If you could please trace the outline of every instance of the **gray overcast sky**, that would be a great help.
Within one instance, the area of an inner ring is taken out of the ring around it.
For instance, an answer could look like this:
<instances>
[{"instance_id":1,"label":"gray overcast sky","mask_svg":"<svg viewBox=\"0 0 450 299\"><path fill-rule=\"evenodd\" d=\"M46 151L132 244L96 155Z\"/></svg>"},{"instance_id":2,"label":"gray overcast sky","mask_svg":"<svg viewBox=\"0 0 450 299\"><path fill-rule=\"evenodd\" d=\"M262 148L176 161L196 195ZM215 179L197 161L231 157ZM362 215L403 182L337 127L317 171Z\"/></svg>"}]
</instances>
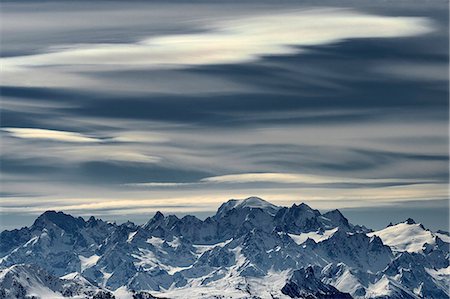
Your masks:
<instances>
[{"instance_id":1,"label":"gray overcast sky","mask_svg":"<svg viewBox=\"0 0 450 299\"><path fill-rule=\"evenodd\" d=\"M1 90L1 227L8 228L29 225L36 216L46 210L53 209L84 216L93 215L112 220L144 222L159 209L165 213L192 214L202 217L212 214L224 200L257 195L282 206L302 202L322 210L340 208L356 223L379 227L411 216L432 229L448 229L448 10L446 1L356 1L322 2L320 7L309 1L188 2L86 1L7 1L2 3Z\"/></svg>"}]
</instances>

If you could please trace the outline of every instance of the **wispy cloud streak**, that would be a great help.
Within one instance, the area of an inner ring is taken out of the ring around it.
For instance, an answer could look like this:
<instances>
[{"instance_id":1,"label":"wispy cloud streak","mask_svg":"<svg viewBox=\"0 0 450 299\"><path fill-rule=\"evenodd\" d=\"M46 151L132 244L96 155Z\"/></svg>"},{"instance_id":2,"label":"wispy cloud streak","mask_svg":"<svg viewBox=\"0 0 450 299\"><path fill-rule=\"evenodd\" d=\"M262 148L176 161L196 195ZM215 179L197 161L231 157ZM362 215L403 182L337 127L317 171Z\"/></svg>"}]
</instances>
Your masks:
<instances>
[{"instance_id":1,"label":"wispy cloud streak","mask_svg":"<svg viewBox=\"0 0 450 299\"><path fill-rule=\"evenodd\" d=\"M34 85L46 86L40 72L48 72L52 68L56 80L61 69L70 66L72 71L95 72L108 70L181 68L202 65L240 63L256 60L266 55L285 55L297 53L302 49L298 47L326 44L353 38L386 38L419 35L432 31L433 27L428 19L417 17L393 17L370 15L349 10L337 9L312 9L286 12L273 12L269 15L250 16L213 23L206 27L205 32L159 36L141 40L135 43L120 43L74 44L51 48L45 53L5 58L1 59L3 71L9 75L3 80L4 84L18 86L26 82L27 86ZM72 75L77 85L81 82L80 75L61 74L69 80Z\"/></svg>"},{"instance_id":2,"label":"wispy cloud streak","mask_svg":"<svg viewBox=\"0 0 450 299\"><path fill-rule=\"evenodd\" d=\"M393 184L406 183L419 183L424 181L422 180L394 179L369 179L359 178L337 177L313 175L309 174L285 173L244 173L242 174L232 174L205 178L201 180L202 182L219 183L241 183L262 182L271 183L290 184L294 183L315 184L335 184L339 183L352 184L378 184L389 183Z\"/></svg>"},{"instance_id":3,"label":"wispy cloud streak","mask_svg":"<svg viewBox=\"0 0 450 299\"><path fill-rule=\"evenodd\" d=\"M102 140L97 138L88 136L80 133L64 131L43 129L31 128L3 128L2 131L7 132L12 136L19 138L28 139L38 139L58 141L65 142L86 143L101 142Z\"/></svg>"}]
</instances>

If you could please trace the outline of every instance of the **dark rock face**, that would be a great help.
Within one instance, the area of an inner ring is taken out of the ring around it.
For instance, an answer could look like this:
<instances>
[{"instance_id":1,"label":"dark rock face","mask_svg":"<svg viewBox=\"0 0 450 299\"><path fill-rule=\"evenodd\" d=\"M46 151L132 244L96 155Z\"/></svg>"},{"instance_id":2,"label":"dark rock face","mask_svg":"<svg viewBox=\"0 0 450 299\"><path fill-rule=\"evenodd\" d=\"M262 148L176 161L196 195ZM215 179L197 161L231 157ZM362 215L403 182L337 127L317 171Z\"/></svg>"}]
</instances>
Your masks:
<instances>
[{"instance_id":1,"label":"dark rock face","mask_svg":"<svg viewBox=\"0 0 450 299\"><path fill-rule=\"evenodd\" d=\"M292 298L324 299L352 299L352 295L338 291L335 287L323 283L317 278L315 276L313 268L309 266L309 267L300 269L295 271L292 276L285 285L282 289L282 293Z\"/></svg>"},{"instance_id":2,"label":"dark rock face","mask_svg":"<svg viewBox=\"0 0 450 299\"><path fill-rule=\"evenodd\" d=\"M25 228L23 228L19 230L16 229L11 231L3 231L0 235L0 256L4 255L18 246L25 243L26 242L31 238L31 233L29 229L24 227Z\"/></svg>"},{"instance_id":3,"label":"dark rock face","mask_svg":"<svg viewBox=\"0 0 450 299\"><path fill-rule=\"evenodd\" d=\"M157 297L152 296L150 293L141 291L142 292L134 293L133 295L133 299L156 299ZM163 299L160 297L158 297L158 299Z\"/></svg>"},{"instance_id":4,"label":"dark rock face","mask_svg":"<svg viewBox=\"0 0 450 299\"><path fill-rule=\"evenodd\" d=\"M101 291L97 293L91 298L94 299L116 299L116 298L112 293L103 291Z\"/></svg>"},{"instance_id":5,"label":"dark rock face","mask_svg":"<svg viewBox=\"0 0 450 299\"><path fill-rule=\"evenodd\" d=\"M73 217L70 215L65 214L61 212L47 211L37 218L32 227L37 229L46 227L52 224L57 226L63 230L67 232L75 232L86 224L83 218L80 217L78 218Z\"/></svg>"}]
</instances>

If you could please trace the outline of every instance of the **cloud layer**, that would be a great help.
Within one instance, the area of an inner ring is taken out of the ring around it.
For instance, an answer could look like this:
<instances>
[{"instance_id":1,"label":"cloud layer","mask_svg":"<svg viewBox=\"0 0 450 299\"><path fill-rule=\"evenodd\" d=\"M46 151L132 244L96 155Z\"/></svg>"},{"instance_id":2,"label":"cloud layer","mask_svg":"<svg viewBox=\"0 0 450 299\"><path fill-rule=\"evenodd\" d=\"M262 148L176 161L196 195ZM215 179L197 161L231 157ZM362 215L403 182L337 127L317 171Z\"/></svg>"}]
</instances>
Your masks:
<instances>
[{"instance_id":1,"label":"cloud layer","mask_svg":"<svg viewBox=\"0 0 450 299\"><path fill-rule=\"evenodd\" d=\"M10 222L1 225L21 225L20 220L48 209L56 209L83 215L94 214L114 218L142 219L157 210L202 215L213 212L222 201L255 195L286 205L303 201L322 209L384 207L415 201L426 207L448 198L448 73L448 20L440 13L448 4L428 3L426 11L420 4L372 3L369 8L365 3L349 4L349 8L320 8L287 1L282 3L176 3L141 2L133 6L120 2L94 2L88 9L84 3L6 3L2 8L2 63L1 168L2 209L0 217Z\"/></svg>"},{"instance_id":2,"label":"cloud layer","mask_svg":"<svg viewBox=\"0 0 450 299\"><path fill-rule=\"evenodd\" d=\"M341 40L360 38L386 38L412 36L428 33L434 29L429 19L418 17L392 17L371 15L343 9L302 9L304 10L273 11L269 14L242 16L235 19L223 20L208 24L201 32L197 33L156 36L131 43L108 43L70 44L52 47L43 53L1 59L3 72L7 74L3 84L18 86L47 86L46 81L53 86L59 82L61 86L76 86L89 81L79 73L121 70L181 68L203 65L244 63L254 61L268 55L286 55L298 53L303 47L334 43ZM44 79L41 73L51 75L52 80ZM62 81L56 77L60 75L66 78ZM69 65L71 72L66 72ZM71 78L76 85L71 85Z\"/></svg>"}]
</instances>

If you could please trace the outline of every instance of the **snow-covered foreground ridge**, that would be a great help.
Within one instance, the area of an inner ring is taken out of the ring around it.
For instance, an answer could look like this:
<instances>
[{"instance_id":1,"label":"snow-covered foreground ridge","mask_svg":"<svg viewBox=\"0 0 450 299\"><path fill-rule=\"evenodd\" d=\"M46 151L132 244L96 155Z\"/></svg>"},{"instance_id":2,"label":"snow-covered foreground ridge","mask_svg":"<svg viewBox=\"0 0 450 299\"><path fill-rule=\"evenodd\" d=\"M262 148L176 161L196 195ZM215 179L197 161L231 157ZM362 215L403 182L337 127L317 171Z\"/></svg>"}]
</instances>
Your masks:
<instances>
[{"instance_id":1,"label":"snow-covered foreground ridge","mask_svg":"<svg viewBox=\"0 0 450 299\"><path fill-rule=\"evenodd\" d=\"M12 231L3 231L0 235L0 298L154 298L403 298L448 298L450 278L449 255L450 236L445 231L432 232L410 219L377 232L351 223L336 209L323 214L303 204L286 207L278 207L259 198L253 197L243 200L231 200L221 205L216 214L202 221L194 216L177 217L172 215L166 216L158 212L144 225L139 226L129 222L119 225L110 223L91 217L87 221L60 212L48 211L37 218L32 226Z\"/></svg>"}]
</instances>

